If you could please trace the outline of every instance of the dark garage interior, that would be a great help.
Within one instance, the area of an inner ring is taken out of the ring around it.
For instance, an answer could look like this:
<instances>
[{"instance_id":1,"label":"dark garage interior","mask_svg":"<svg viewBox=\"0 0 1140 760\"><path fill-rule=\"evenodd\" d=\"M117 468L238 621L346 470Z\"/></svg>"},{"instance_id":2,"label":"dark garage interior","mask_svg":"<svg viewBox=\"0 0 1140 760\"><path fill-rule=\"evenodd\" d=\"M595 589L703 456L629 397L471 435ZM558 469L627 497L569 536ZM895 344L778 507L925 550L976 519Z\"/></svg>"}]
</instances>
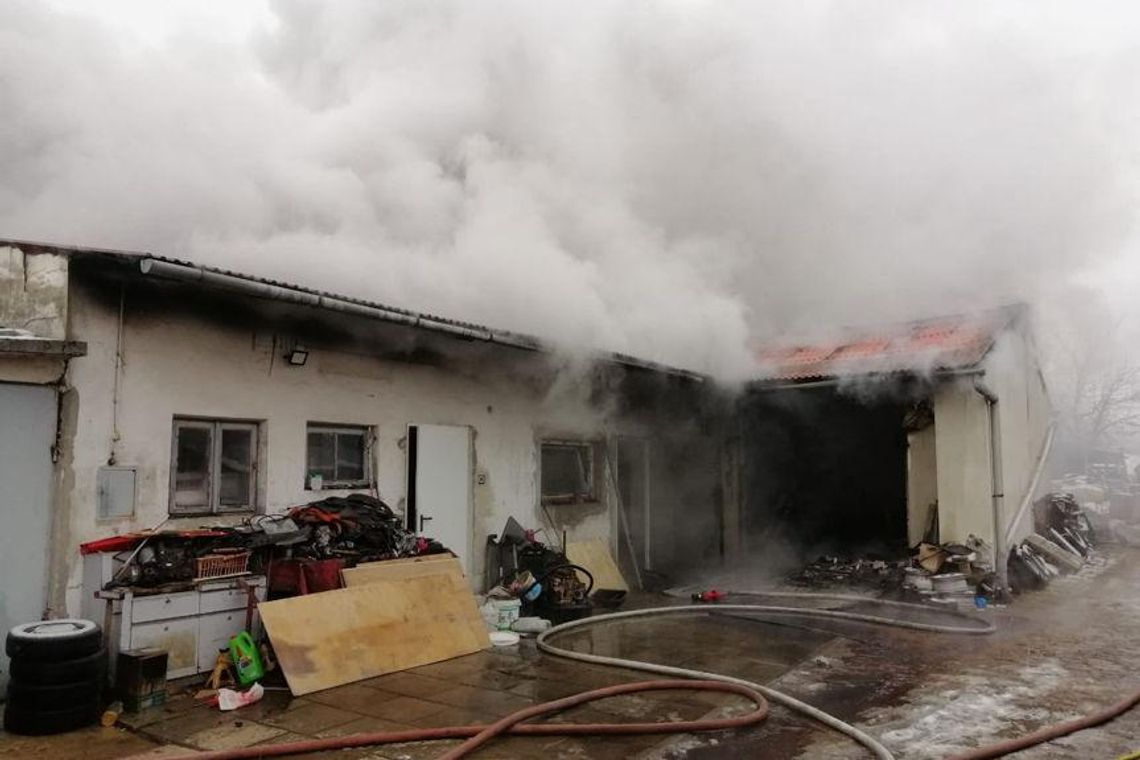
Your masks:
<instances>
[{"instance_id":1,"label":"dark garage interior","mask_svg":"<svg viewBox=\"0 0 1140 760\"><path fill-rule=\"evenodd\" d=\"M888 397L862 398L841 393L833 386L753 391L741 400L739 421L742 449L742 526L747 547L762 551L765 539L782 538L805 556L834 552L892 554L905 549L907 542L907 441L903 423L906 402Z\"/></svg>"}]
</instances>

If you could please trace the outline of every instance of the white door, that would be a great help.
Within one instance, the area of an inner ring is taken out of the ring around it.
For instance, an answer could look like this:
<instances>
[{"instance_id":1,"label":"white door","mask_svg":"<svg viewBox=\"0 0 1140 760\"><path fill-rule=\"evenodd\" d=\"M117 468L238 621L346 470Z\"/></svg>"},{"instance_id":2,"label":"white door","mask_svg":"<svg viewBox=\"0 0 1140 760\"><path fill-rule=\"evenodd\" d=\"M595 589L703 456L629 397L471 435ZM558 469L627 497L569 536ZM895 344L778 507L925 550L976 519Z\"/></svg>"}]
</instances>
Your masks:
<instances>
[{"instance_id":1,"label":"white door","mask_svg":"<svg viewBox=\"0 0 1140 760\"><path fill-rule=\"evenodd\" d=\"M409 427L407 517L409 529L427 537L436 539L460 558L469 579L472 575L473 514L472 501L473 464L472 459L472 432L469 427L442 425L413 425Z\"/></svg>"},{"instance_id":2,"label":"white door","mask_svg":"<svg viewBox=\"0 0 1140 760\"><path fill-rule=\"evenodd\" d=\"M0 384L0 512L5 522L0 534L0 627L0 633L6 632L15 624L40 620L45 609L50 521L52 468L51 455L56 419L56 395L54 389L41 386ZM6 691L8 660L0 648L0 699Z\"/></svg>"}]
</instances>

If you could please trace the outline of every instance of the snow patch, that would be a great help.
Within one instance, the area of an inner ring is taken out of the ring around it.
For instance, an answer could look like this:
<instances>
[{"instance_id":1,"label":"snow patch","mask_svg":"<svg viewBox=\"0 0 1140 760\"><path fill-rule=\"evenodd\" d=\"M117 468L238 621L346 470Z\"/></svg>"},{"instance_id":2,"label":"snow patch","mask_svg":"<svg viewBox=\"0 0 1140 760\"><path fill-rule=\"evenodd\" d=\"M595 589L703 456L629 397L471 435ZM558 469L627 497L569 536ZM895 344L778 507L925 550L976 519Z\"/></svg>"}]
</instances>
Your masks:
<instances>
[{"instance_id":1,"label":"snow patch","mask_svg":"<svg viewBox=\"0 0 1140 760\"><path fill-rule=\"evenodd\" d=\"M887 746L902 755L918 760L942 758L951 753L990 742L1017 723L1040 724L1074 716L1056 714L1040 705L1040 697L1063 685L1069 672L1054 658L1034 665L1021 667L1010 673L991 673L969 672L952 676L940 676L913 690L911 699L902 705L872 710L863 725Z\"/></svg>"}]
</instances>

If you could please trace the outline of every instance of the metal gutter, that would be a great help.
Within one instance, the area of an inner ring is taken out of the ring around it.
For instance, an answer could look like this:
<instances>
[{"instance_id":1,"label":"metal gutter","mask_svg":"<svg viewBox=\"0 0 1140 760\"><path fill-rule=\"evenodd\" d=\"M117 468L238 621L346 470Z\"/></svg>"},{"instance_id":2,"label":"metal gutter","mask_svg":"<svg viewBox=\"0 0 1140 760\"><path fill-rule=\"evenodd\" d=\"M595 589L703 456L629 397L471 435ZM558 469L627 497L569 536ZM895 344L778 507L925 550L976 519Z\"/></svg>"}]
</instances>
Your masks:
<instances>
[{"instance_id":1,"label":"metal gutter","mask_svg":"<svg viewBox=\"0 0 1140 760\"><path fill-rule=\"evenodd\" d=\"M350 299L212 269L201 266L174 262L147 256L138 260L141 274L167 279L200 284L245 295L307 306L438 332L462 339L486 342L531 352L548 352L552 350L536 337L518 333L451 321L428 315ZM700 374L617 353L601 353L603 361L632 368L673 375L700 382L707 378Z\"/></svg>"},{"instance_id":2,"label":"metal gutter","mask_svg":"<svg viewBox=\"0 0 1140 760\"><path fill-rule=\"evenodd\" d=\"M756 381L751 384L751 390L762 391L791 390L825 387L837 387L857 379L862 380L879 380L888 381L897 376L916 374L903 369L880 373L858 373L841 376L831 376L816 380L794 381ZM959 377L969 377L985 375L985 370L976 366L963 368L937 370L929 374L938 379L949 379Z\"/></svg>"},{"instance_id":3,"label":"metal gutter","mask_svg":"<svg viewBox=\"0 0 1140 760\"><path fill-rule=\"evenodd\" d=\"M42 339L36 338L5 338L0 338L0 355L40 356L70 358L85 356L87 352L87 343L83 341Z\"/></svg>"}]
</instances>

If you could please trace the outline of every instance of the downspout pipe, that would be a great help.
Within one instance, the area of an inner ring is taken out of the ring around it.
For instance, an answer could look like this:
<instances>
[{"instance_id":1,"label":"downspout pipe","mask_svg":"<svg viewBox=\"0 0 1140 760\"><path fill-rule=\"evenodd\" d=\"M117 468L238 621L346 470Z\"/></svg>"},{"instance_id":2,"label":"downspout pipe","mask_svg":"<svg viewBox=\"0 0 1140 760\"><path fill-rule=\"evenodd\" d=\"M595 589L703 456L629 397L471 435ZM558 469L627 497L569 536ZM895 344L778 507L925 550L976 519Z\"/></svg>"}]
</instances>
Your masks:
<instances>
[{"instance_id":1,"label":"downspout pipe","mask_svg":"<svg viewBox=\"0 0 1140 760\"><path fill-rule=\"evenodd\" d=\"M995 591L999 596L1004 596L1008 589L1008 568L1006 558L1006 533L1002 518L1004 507L1004 489L1001 453L1002 443L998 396L985 384L981 376L975 376L973 383L974 390L983 397L987 405L989 428L989 443L991 468L994 556L994 567L997 584Z\"/></svg>"},{"instance_id":2,"label":"downspout pipe","mask_svg":"<svg viewBox=\"0 0 1140 760\"><path fill-rule=\"evenodd\" d=\"M1005 535L1005 541L1007 546L1012 544L1017 525L1021 523L1029 509L1037 490L1040 479L1052 448L1056 430L1056 422L1052 422L1048 428L1030 481L1014 518L1008 524Z\"/></svg>"}]
</instances>

